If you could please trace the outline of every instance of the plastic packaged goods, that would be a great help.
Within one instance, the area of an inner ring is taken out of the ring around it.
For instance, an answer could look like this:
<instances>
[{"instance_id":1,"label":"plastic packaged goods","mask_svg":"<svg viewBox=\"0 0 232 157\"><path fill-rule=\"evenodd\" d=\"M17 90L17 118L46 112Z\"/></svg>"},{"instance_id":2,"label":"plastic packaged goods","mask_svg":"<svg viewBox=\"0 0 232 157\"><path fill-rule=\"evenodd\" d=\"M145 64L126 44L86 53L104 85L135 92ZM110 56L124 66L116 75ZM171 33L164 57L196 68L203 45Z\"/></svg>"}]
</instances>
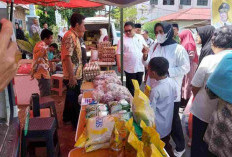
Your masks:
<instances>
[{"instance_id":1,"label":"plastic packaged goods","mask_svg":"<svg viewBox=\"0 0 232 157\"><path fill-rule=\"evenodd\" d=\"M136 135L132 132L131 131L128 138L128 142L137 152L137 157L145 157L145 155L143 151L144 146L143 142L138 139Z\"/></svg>"},{"instance_id":2,"label":"plastic packaged goods","mask_svg":"<svg viewBox=\"0 0 232 157\"><path fill-rule=\"evenodd\" d=\"M86 109L86 113L88 113L92 111L96 111L96 105L87 105L85 111Z\"/></svg>"},{"instance_id":3,"label":"plastic packaged goods","mask_svg":"<svg viewBox=\"0 0 232 157\"><path fill-rule=\"evenodd\" d=\"M110 139L114 126L114 118L111 116L107 116L103 117L96 117L88 119L87 120L86 126L87 134L87 139L85 147L87 147L91 145L102 144L110 141Z\"/></svg>"},{"instance_id":4,"label":"plastic packaged goods","mask_svg":"<svg viewBox=\"0 0 232 157\"><path fill-rule=\"evenodd\" d=\"M150 97L151 87L147 85L145 87L144 94L149 98Z\"/></svg>"},{"instance_id":5,"label":"plastic packaged goods","mask_svg":"<svg viewBox=\"0 0 232 157\"><path fill-rule=\"evenodd\" d=\"M91 111L87 113L86 116L87 119L90 118L98 116L97 115L97 111Z\"/></svg>"},{"instance_id":6,"label":"plastic packaged goods","mask_svg":"<svg viewBox=\"0 0 232 157\"><path fill-rule=\"evenodd\" d=\"M143 131L143 135L142 140L141 142L133 131L131 131L128 138L128 142L137 152L137 157L165 157L167 156L165 152L164 151L164 145L163 143L159 138L153 136L155 135L152 135L156 132L154 128L146 126L146 124L142 121L141 120L141 124ZM156 141L162 142L162 144L161 142L158 148L156 145L152 142L154 142L153 139L156 139ZM161 148L161 152L160 150Z\"/></svg>"},{"instance_id":7,"label":"plastic packaged goods","mask_svg":"<svg viewBox=\"0 0 232 157\"><path fill-rule=\"evenodd\" d=\"M78 148L84 148L87 140L87 135L86 128L84 128L83 132L76 142L74 146Z\"/></svg>"},{"instance_id":8,"label":"plastic packaged goods","mask_svg":"<svg viewBox=\"0 0 232 157\"><path fill-rule=\"evenodd\" d=\"M125 121L118 119L120 118L115 118L115 122L114 129L112 133L111 139L110 144L111 142L111 149L116 150L114 151L119 151L123 149L123 146L126 144L124 143L126 139L127 133L125 126Z\"/></svg>"},{"instance_id":9,"label":"plastic packaged goods","mask_svg":"<svg viewBox=\"0 0 232 157\"><path fill-rule=\"evenodd\" d=\"M126 125L129 126L131 125L130 129L134 126L132 125L133 121L133 119L129 120L131 121L129 122L126 122L118 117L115 117L115 124L114 129L112 133L110 144L111 152L110 156L113 157L135 157L136 155L136 151L127 141L129 135L129 131L126 126ZM131 129L132 130L134 129Z\"/></svg>"},{"instance_id":10,"label":"plastic packaged goods","mask_svg":"<svg viewBox=\"0 0 232 157\"><path fill-rule=\"evenodd\" d=\"M123 99L124 99L128 102L130 101L131 95L128 89L125 87L118 84L112 83L110 83L105 85L100 85L100 87L96 87L96 90L93 91L93 96L95 100L101 102L101 103L105 103L107 104L112 101L119 101Z\"/></svg>"},{"instance_id":11,"label":"plastic packaged goods","mask_svg":"<svg viewBox=\"0 0 232 157\"><path fill-rule=\"evenodd\" d=\"M106 105L107 104L97 104L97 110L100 111L108 111L108 109Z\"/></svg>"},{"instance_id":12,"label":"plastic packaged goods","mask_svg":"<svg viewBox=\"0 0 232 157\"><path fill-rule=\"evenodd\" d=\"M100 102L104 95L105 95L104 91L100 90L94 90L92 93L94 100L95 100L99 102Z\"/></svg>"},{"instance_id":13,"label":"plastic packaged goods","mask_svg":"<svg viewBox=\"0 0 232 157\"><path fill-rule=\"evenodd\" d=\"M93 145L90 145L85 148L86 152L96 151L94 150L109 148L110 146L110 142L107 142L105 143Z\"/></svg>"},{"instance_id":14,"label":"plastic packaged goods","mask_svg":"<svg viewBox=\"0 0 232 157\"><path fill-rule=\"evenodd\" d=\"M100 102L108 104L108 102L114 101L114 93L112 91L108 91L110 92L105 93L101 99Z\"/></svg>"},{"instance_id":15,"label":"plastic packaged goods","mask_svg":"<svg viewBox=\"0 0 232 157\"><path fill-rule=\"evenodd\" d=\"M139 85L137 80L132 80L132 83L133 81L135 91L134 96L132 108L134 118L137 123L140 124L141 119L142 120L149 126L153 126L155 124L154 119L155 121L155 117L153 109L150 106L150 102L148 97L140 90Z\"/></svg>"},{"instance_id":16,"label":"plastic packaged goods","mask_svg":"<svg viewBox=\"0 0 232 157\"><path fill-rule=\"evenodd\" d=\"M97 116L101 117L106 116L109 114L107 105L105 104L95 104L93 105L87 105L86 108L86 118L89 119L87 118L92 118Z\"/></svg>"},{"instance_id":17,"label":"plastic packaged goods","mask_svg":"<svg viewBox=\"0 0 232 157\"><path fill-rule=\"evenodd\" d=\"M104 79L96 79L96 76L95 79L93 82L93 83L95 87L99 86L104 85L106 84ZM99 76L99 75L98 74L98 76Z\"/></svg>"},{"instance_id":18,"label":"plastic packaged goods","mask_svg":"<svg viewBox=\"0 0 232 157\"><path fill-rule=\"evenodd\" d=\"M112 107L117 105L119 103L116 101L112 101L108 103L109 108L111 109Z\"/></svg>"},{"instance_id":19,"label":"plastic packaged goods","mask_svg":"<svg viewBox=\"0 0 232 157\"><path fill-rule=\"evenodd\" d=\"M129 111L131 107L129 103L127 103L129 102L124 99L122 99L117 103L120 104L122 106L122 110L124 110Z\"/></svg>"},{"instance_id":20,"label":"plastic packaged goods","mask_svg":"<svg viewBox=\"0 0 232 157\"><path fill-rule=\"evenodd\" d=\"M110 112L111 110L111 114L113 114L117 113L122 110L122 106L118 104L119 105L116 105L112 107L111 106Z\"/></svg>"},{"instance_id":21,"label":"plastic packaged goods","mask_svg":"<svg viewBox=\"0 0 232 157\"><path fill-rule=\"evenodd\" d=\"M154 127L150 127L146 125L142 120L140 124L140 125L143 130L142 136L142 140L144 144L145 145L150 147L150 144L153 144L156 149L158 149L153 151L156 152L157 157L165 157L168 155L164 152L164 148L165 144L161 139L160 141L160 137L158 133L155 129Z\"/></svg>"},{"instance_id":22,"label":"plastic packaged goods","mask_svg":"<svg viewBox=\"0 0 232 157\"><path fill-rule=\"evenodd\" d=\"M108 115L110 113L107 111L98 111L97 114L99 117L103 117Z\"/></svg>"}]
</instances>

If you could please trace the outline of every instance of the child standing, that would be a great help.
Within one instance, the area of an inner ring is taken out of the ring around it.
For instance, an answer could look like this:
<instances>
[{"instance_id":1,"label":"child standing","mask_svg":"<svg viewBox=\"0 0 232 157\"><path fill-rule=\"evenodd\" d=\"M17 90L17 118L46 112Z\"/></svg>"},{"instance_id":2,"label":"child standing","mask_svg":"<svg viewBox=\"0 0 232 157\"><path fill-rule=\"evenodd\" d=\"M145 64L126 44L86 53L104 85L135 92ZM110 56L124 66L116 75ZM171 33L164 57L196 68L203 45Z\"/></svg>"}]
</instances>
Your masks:
<instances>
[{"instance_id":1,"label":"child standing","mask_svg":"<svg viewBox=\"0 0 232 157\"><path fill-rule=\"evenodd\" d=\"M174 157L171 144L169 143L171 130L172 128L172 124L174 108L174 100L176 99L177 95L177 90L176 83L171 79L168 76L169 63L168 60L162 57L156 57L152 59L151 59L148 66L148 74L151 79L155 79L157 82L151 87L150 102L155 114L155 119L156 129L159 134L162 141L165 142L165 148L168 153L170 157Z\"/></svg>"}]
</instances>

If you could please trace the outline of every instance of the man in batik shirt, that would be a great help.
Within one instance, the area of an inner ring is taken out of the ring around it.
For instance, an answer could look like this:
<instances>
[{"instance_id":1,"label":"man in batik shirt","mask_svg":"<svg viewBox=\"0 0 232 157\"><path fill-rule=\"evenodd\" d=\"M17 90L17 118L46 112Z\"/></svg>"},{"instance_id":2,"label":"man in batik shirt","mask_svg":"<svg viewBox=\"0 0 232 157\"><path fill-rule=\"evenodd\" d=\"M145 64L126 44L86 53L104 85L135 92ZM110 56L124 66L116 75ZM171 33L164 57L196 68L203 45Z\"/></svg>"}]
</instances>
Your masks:
<instances>
[{"instance_id":1,"label":"man in batik shirt","mask_svg":"<svg viewBox=\"0 0 232 157\"><path fill-rule=\"evenodd\" d=\"M65 101L65 105L63 113L63 120L66 124L70 122L71 122L74 128L76 128L80 110L80 106L78 103L78 96L80 95L80 91L82 75L82 70L83 66L82 61L82 55L80 43L79 38L79 34L85 31L84 21L85 17L83 15L76 13L74 13L71 17L70 21L71 25L71 27L67 33L64 36L62 40L61 51L61 57L63 70L64 78L64 84L66 85L67 89L66 97Z\"/></svg>"},{"instance_id":2,"label":"man in batik shirt","mask_svg":"<svg viewBox=\"0 0 232 157\"><path fill-rule=\"evenodd\" d=\"M53 37L53 32L49 31L51 30L46 29L41 32L41 41L36 44L33 51L33 61L32 78L38 79L39 88L40 92L40 96L45 96L50 95L50 81L49 66L48 57L47 53L49 45L52 43Z\"/></svg>"}]
</instances>

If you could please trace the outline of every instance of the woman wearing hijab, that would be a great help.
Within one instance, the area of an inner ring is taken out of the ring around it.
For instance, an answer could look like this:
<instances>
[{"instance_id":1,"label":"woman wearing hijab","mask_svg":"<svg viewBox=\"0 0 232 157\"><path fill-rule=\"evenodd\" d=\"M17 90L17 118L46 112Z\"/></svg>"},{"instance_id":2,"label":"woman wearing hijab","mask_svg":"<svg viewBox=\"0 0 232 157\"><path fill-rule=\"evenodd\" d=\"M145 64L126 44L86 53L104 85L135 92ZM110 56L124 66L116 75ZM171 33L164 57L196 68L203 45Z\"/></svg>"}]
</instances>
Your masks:
<instances>
[{"instance_id":1,"label":"woman wearing hijab","mask_svg":"<svg viewBox=\"0 0 232 157\"><path fill-rule=\"evenodd\" d=\"M182 81L184 76L185 75L189 72L190 68L189 57L186 51L183 46L177 44L175 40L173 40L174 33L172 25L166 22L160 22L162 23L157 23L154 28L154 31L157 39L158 45L156 44L152 45L149 53L144 53L143 56L143 63L146 67L147 66L150 60L155 57L163 57L167 59L169 63L169 75L177 84L177 98L175 101L174 106L174 110L172 126L171 136L174 141L176 145L176 149L174 151L174 155L178 157L182 156L185 151L185 142L183 132L179 115L179 111L181 90ZM152 87L156 86L156 80L152 79L151 80L148 76L147 84L151 86Z\"/></svg>"},{"instance_id":2,"label":"woman wearing hijab","mask_svg":"<svg viewBox=\"0 0 232 157\"><path fill-rule=\"evenodd\" d=\"M205 87L207 81L209 77L213 72L224 56L231 52L232 46L232 30L229 26L225 26L216 30L212 38L212 49L215 55L211 55L207 56L203 59L196 72L191 83L192 85L192 91L195 98L191 107L190 111L193 115L193 123L192 138L191 153L191 157L207 157L212 155L208 150L208 146L203 140L203 138L213 112L217 109L218 99L210 99L206 92ZM221 92L224 90L222 88Z\"/></svg>"},{"instance_id":3,"label":"woman wearing hijab","mask_svg":"<svg viewBox=\"0 0 232 157\"><path fill-rule=\"evenodd\" d=\"M231 141L232 133L232 96L231 98L232 92L231 84L232 80L232 53L229 53L223 58L207 82L208 94L210 98L214 98L218 97L219 99L216 110L213 113L209 124L205 134L204 136L204 140L208 145L209 151L213 153L215 155L221 157L227 157L231 156L231 152L232 140Z\"/></svg>"},{"instance_id":4,"label":"woman wearing hijab","mask_svg":"<svg viewBox=\"0 0 232 157\"><path fill-rule=\"evenodd\" d=\"M209 55L213 54L213 52L211 48L211 39L215 30L215 28L213 26L209 25L207 26L199 27L196 29L198 34L197 35L196 43L198 44L202 44L202 47L201 52L199 58L199 64L200 64L203 58Z\"/></svg>"},{"instance_id":5,"label":"woman wearing hijab","mask_svg":"<svg viewBox=\"0 0 232 157\"><path fill-rule=\"evenodd\" d=\"M101 34L99 41L99 43L110 40L108 38L108 34L106 29L105 28L101 28L100 31L100 36Z\"/></svg>"},{"instance_id":6,"label":"woman wearing hijab","mask_svg":"<svg viewBox=\"0 0 232 157\"><path fill-rule=\"evenodd\" d=\"M188 74L184 76L182 87L182 92L181 94L182 98L181 100L182 106L186 106L191 95L191 82L197 68L198 64L198 57L196 49L196 45L192 34L190 30L183 30L179 35L179 36L181 40L181 44L185 49L187 52L189 56L190 64L190 70Z\"/></svg>"}]
</instances>

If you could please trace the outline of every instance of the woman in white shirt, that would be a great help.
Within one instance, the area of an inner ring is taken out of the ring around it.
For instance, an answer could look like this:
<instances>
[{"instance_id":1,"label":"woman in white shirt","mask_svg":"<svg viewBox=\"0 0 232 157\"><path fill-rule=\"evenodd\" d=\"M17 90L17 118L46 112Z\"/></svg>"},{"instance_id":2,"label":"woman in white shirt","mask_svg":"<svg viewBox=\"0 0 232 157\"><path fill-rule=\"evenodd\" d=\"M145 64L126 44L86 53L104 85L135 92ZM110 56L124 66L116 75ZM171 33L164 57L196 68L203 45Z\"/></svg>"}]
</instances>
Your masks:
<instances>
[{"instance_id":1,"label":"woman in white shirt","mask_svg":"<svg viewBox=\"0 0 232 157\"><path fill-rule=\"evenodd\" d=\"M152 45L150 49L149 53L144 53L143 56L143 63L146 67L151 59L155 57L163 57L167 59L169 63L169 74L170 78L174 80L177 84L177 99L175 100L174 111L173 121L172 126L172 130L171 135L176 145L176 149L174 151L175 156L182 156L185 150L185 142L183 132L179 115L179 108L181 96L181 89L183 77L188 73L190 69L190 65L188 53L186 51L183 46L177 44L175 40L173 40L174 33L172 25L166 22L160 22L162 23L157 23L154 28L154 30L156 37L158 45L156 44ZM148 76L147 84L151 86L152 87L156 84L156 80L151 80Z\"/></svg>"},{"instance_id":2,"label":"woman in white shirt","mask_svg":"<svg viewBox=\"0 0 232 157\"><path fill-rule=\"evenodd\" d=\"M192 91L195 98L193 102L192 107L190 111L193 115L193 127L192 140L191 153L191 157L205 157L212 156L208 150L208 146L203 140L203 138L213 112L215 111L218 100L216 99L210 99L206 92L205 87L207 81L209 77L214 71L217 66L224 56L232 52L227 49L232 49L232 30L229 26L225 26L221 28L216 30L212 38L212 43L211 47L215 54L216 55L209 55L204 58L199 66L191 83L192 85Z\"/></svg>"}]
</instances>

